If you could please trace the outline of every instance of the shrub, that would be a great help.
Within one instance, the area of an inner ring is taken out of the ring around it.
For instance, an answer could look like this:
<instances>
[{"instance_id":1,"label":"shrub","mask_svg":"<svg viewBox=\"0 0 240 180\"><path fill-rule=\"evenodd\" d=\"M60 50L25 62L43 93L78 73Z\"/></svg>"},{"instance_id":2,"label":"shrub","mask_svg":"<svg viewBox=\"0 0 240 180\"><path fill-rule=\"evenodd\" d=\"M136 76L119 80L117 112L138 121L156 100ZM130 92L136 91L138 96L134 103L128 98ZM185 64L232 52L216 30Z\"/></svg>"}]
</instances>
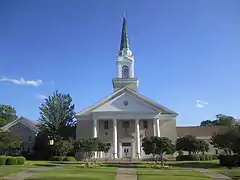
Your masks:
<instances>
[{"instance_id":1,"label":"shrub","mask_svg":"<svg viewBox=\"0 0 240 180\"><path fill-rule=\"evenodd\" d=\"M224 166L228 166L232 167L236 166L240 166L240 156L238 155L220 155L219 160L220 165Z\"/></svg>"},{"instance_id":2,"label":"shrub","mask_svg":"<svg viewBox=\"0 0 240 180\"><path fill-rule=\"evenodd\" d=\"M76 161L75 157L71 156L67 156L63 158L63 161Z\"/></svg>"},{"instance_id":3,"label":"shrub","mask_svg":"<svg viewBox=\"0 0 240 180\"><path fill-rule=\"evenodd\" d=\"M197 155L180 155L176 157L176 160L179 161L199 161L200 159L201 158Z\"/></svg>"},{"instance_id":4,"label":"shrub","mask_svg":"<svg viewBox=\"0 0 240 180\"><path fill-rule=\"evenodd\" d=\"M26 159L25 158L25 157L20 156L18 157L17 158L19 166L20 165L24 164Z\"/></svg>"},{"instance_id":5,"label":"shrub","mask_svg":"<svg viewBox=\"0 0 240 180\"><path fill-rule=\"evenodd\" d=\"M0 156L0 165L5 165L6 164L7 156Z\"/></svg>"},{"instance_id":6,"label":"shrub","mask_svg":"<svg viewBox=\"0 0 240 180\"><path fill-rule=\"evenodd\" d=\"M13 157L9 156L8 158L7 156L6 165L17 165L18 163L18 158L17 157Z\"/></svg>"},{"instance_id":7,"label":"shrub","mask_svg":"<svg viewBox=\"0 0 240 180\"><path fill-rule=\"evenodd\" d=\"M63 161L64 157L62 156L52 156L50 159L50 161Z\"/></svg>"},{"instance_id":8,"label":"shrub","mask_svg":"<svg viewBox=\"0 0 240 180\"><path fill-rule=\"evenodd\" d=\"M210 160L217 159L217 156L216 155L200 154L196 154L194 155L180 155L176 157L176 160L179 161L206 161Z\"/></svg>"}]
</instances>

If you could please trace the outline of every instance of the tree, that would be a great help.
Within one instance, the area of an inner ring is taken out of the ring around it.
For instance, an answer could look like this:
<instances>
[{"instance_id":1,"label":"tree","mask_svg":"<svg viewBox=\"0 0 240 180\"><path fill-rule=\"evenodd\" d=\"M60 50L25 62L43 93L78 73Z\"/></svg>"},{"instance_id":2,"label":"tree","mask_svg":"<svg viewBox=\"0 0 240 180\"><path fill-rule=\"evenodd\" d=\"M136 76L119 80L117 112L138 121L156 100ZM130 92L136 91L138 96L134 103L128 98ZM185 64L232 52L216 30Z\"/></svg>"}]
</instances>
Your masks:
<instances>
[{"instance_id":1,"label":"tree","mask_svg":"<svg viewBox=\"0 0 240 180\"><path fill-rule=\"evenodd\" d=\"M84 160L86 160L88 162L91 157L93 156L94 152L103 152L107 153L108 152L110 148L110 144L102 141L98 138L92 138L88 139L81 139L75 142L74 147L75 152L78 152L83 154Z\"/></svg>"},{"instance_id":2,"label":"tree","mask_svg":"<svg viewBox=\"0 0 240 180\"><path fill-rule=\"evenodd\" d=\"M164 154L170 154L174 153L175 149L175 147L171 140L165 137L160 137L154 136L149 138L147 137L143 138L142 142L142 146L145 153L146 154L153 154L155 156L156 154L160 155L161 159L161 163L162 167L164 165L163 163L164 159L163 158Z\"/></svg>"},{"instance_id":3,"label":"tree","mask_svg":"<svg viewBox=\"0 0 240 180\"><path fill-rule=\"evenodd\" d=\"M210 120L202 121L200 125L201 126L215 126L219 125L226 126L230 126L234 125L236 121L235 120L232 116L230 116L222 114L217 114L216 117L216 119L212 121Z\"/></svg>"},{"instance_id":4,"label":"tree","mask_svg":"<svg viewBox=\"0 0 240 180\"><path fill-rule=\"evenodd\" d=\"M68 153L72 151L73 147L73 143L72 139L68 139L70 140L59 140L54 144L54 148L56 153L55 155L58 156L56 155L62 156L66 156L67 154Z\"/></svg>"},{"instance_id":5,"label":"tree","mask_svg":"<svg viewBox=\"0 0 240 180\"><path fill-rule=\"evenodd\" d=\"M211 120L204 120L206 121L202 121L200 125L201 126L208 126L213 125Z\"/></svg>"},{"instance_id":6,"label":"tree","mask_svg":"<svg viewBox=\"0 0 240 180\"><path fill-rule=\"evenodd\" d=\"M0 127L1 127L15 120L16 120L17 117L15 108L11 107L13 106L8 105L0 104Z\"/></svg>"},{"instance_id":7,"label":"tree","mask_svg":"<svg viewBox=\"0 0 240 180\"><path fill-rule=\"evenodd\" d=\"M40 131L47 131L48 135L55 141L60 137L64 140L68 140L70 136L74 138L75 134L76 125L75 119L74 104L72 104L72 99L70 95L68 94L62 94L58 91L55 91L52 97L50 95L40 107L40 114L39 125Z\"/></svg>"},{"instance_id":8,"label":"tree","mask_svg":"<svg viewBox=\"0 0 240 180\"><path fill-rule=\"evenodd\" d=\"M196 153L198 151L197 142L197 141L196 137L195 137L191 135L186 135L188 136L181 137L177 139L176 144L176 150L179 151L188 151L189 154L193 153L191 152Z\"/></svg>"},{"instance_id":9,"label":"tree","mask_svg":"<svg viewBox=\"0 0 240 180\"><path fill-rule=\"evenodd\" d=\"M202 152L203 155L204 153L209 151L209 144L203 140L201 139L197 139L197 148L198 152Z\"/></svg>"},{"instance_id":10,"label":"tree","mask_svg":"<svg viewBox=\"0 0 240 180\"><path fill-rule=\"evenodd\" d=\"M228 132L227 132L223 134L218 134L212 137L211 140L211 145L212 143L214 147L222 149L227 153L225 154L231 154L232 152L235 153L240 154L240 125L237 125L237 124L229 128Z\"/></svg>"},{"instance_id":11,"label":"tree","mask_svg":"<svg viewBox=\"0 0 240 180\"><path fill-rule=\"evenodd\" d=\"M14 135L7 131L0 131L0 153L4 155L8 155L9 154L11 150L15 149L19 149L20 151L20 142L18 137Z\"/></svg>"}]
</instances>

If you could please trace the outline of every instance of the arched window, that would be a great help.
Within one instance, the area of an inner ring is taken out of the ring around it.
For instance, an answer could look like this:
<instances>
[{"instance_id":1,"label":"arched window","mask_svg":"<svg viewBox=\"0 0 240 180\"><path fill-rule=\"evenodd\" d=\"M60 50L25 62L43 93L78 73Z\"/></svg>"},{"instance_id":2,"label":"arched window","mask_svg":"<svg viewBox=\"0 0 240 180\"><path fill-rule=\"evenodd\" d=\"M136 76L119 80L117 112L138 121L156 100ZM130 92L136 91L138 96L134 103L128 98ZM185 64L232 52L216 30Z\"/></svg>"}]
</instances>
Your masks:
<instances>
[{"instance_id":1,"label":"arched window","mask_svg":"<svg viewBox=\"0 0 240 180\"><path fill-rule=\"evenodd\" d=\"M122 68L122 78L129 78L129 70L128 66L124 65Z\"/></svg>"}]
</instances>

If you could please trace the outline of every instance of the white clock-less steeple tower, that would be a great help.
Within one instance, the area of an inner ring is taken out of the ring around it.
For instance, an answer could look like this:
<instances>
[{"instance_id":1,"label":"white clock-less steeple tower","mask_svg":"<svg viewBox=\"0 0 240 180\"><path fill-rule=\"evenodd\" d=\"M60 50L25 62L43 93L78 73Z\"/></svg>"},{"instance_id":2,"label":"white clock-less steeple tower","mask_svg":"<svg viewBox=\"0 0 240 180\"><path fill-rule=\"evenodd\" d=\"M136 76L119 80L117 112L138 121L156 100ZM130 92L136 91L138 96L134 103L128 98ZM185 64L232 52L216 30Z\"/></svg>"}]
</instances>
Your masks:
<instances>
[{"instance_id":1,"label":"white clock-less steeple tower","mask_svg":"<svg viewBox=\"0 0 240 180\"><path fill-rule=\"evenodd\" d=\"M135 91L137 91L138 85L138 79L135 78L134 73L134 57L129 45L129 43L127 31L126 19L124 16L123 21L122 31L120 49L117 58L117 63L116 61L117 69L117 77L113 79L113 85L114 91L118 90L122 88L127 87Z\"/></svg>"}]
</instances>

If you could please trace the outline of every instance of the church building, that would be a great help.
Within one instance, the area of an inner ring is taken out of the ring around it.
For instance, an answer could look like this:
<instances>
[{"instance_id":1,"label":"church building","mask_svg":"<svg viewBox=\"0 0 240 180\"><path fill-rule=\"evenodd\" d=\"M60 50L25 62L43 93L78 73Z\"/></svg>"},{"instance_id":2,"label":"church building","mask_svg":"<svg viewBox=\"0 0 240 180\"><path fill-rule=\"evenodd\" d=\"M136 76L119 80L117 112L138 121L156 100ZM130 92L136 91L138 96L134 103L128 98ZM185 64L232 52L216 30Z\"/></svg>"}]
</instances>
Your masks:
<instances>
[{"instance_id":1,"label":"church building","mask_svg":"<svg viewBox=\"0 0 240 180\"><path fill-rule=\"evenodd\" d=\"M148 157L141 148L142 138L149 136L153 136L166 137L174 141L177 139L176 125L176 118L178 114L172 110L165 107L139 93L138 90L139 81L135 76L135 69L134 67L135 61L133 53L130 48L127 30L126 20L124 17L123 22L120 47L116 62L117 69L116 76L112 81L113 87L113 93L89 107L76 114L77 122L76 139L85 139L93 137L98 137L102 140L111 144L111 148L107 154L102 153L98 154L95 154L95 158L100 158L117 159L124 158L143 159ZM78 160L81 155L77 155Z\"/></svg>"}]
</instances>

